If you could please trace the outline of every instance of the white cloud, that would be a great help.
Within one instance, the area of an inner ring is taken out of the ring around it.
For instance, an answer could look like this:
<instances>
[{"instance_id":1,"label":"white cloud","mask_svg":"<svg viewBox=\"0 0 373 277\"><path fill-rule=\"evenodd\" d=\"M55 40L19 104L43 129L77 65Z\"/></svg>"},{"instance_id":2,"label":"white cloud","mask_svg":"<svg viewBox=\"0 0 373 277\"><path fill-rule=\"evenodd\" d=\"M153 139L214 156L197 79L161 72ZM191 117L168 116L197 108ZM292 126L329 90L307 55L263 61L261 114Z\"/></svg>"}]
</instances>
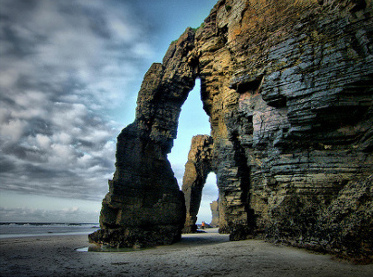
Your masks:
<instances>
[{"instance_id":1,"label":"white cloud","mask_svg":"<svg viewBox=\"0 0 373 277\"><path fill-rule=\"evenodd\" d=\"M152 62L161 59L169 44L169 40L160 42L167 36L159 33L158 26L164 24L157 17L165 12L161 10L152 18L153 22L148 22L150 13L141 14L149 10L148 3L144 4L140 1L92 0L75 0L53 1L47 0L27 1L1 0L0 19L0 105L0 188L4 191L25 192L29 195L44 195L77 199L88 199L100 202L107 191L107 179L113 176L115 157L115 141L120 129L132 121L134 114L137 93L144 75ZM34 207L34 214L46 214L48 209ZM186 156L180 164L181 171L177 178L182 178ZM156 49L163 49L158 58L154 58ZM161 0L161 7L167 7L170 3ZM186 25L176 32L181 35ZM23 213L32 216L26 209ZM137 12L129 6L136 6ZM159 5L158 1L154 1L154 6Z\"/></svg>"},{"instance_id":2,"label":"white cloud","mask_svg":"<svg viewBox=\"0 0 373 277\"><path fill-rule=\"evenodd\" d=\"M0 86L3 87L9 87L13 86L18 78L18 73L16 69L12 68L5 70L1 70L0 79ZM2 57L4 56L2 55L1 55Z\"/></svg>"},{"instance_id":3,"label":"white cloud","mask_svg":"<svg viewBox=\"0 0 373 277\"><path fill-rule=\"evenodd\" d=\"M110 111L121 106L125 107L127 99L136 100L130 93L137 93L139 83L136 90L128 91L135 82L140 82L142 77L138 72L145 72L150 62L151 55L146 56L144 52L152 49L144 28L126 3L106 1L23 1L3 0L0 12L3 16L0 22L1 55L0 66L1 71L0 78L0 144L1 188L20 192L86 199L101 199L107 189L107 178L114 172L115 139L118 133L118 122L113 121ZM137 53L133 53L132 49L145 49Z\"/></svg>"},{"instance_id":4,"label":"white cloud","mask_svg":"<svg viewBox=\"0 0 373 277\"><path fill-rule=\"evenodd\" d=\"M57 222L69 223L78 222L76 223L87 222L94 223L98 221L98 211L86 211L82 210L77 207L66 208L59 210L39 209L17 208L0 208L0 221L5 222Z\"/></svg>"},{"instance_id":5,"label":"white cloud","mask_svg":"<svg viewBox=\"0 0 373 277\"><path fill-rule=\"evenodd\" d=\"M51 145L51 140L48 136L40 134L37 134L35 138L37 142L38 145L43 149L49 149Z\"/></svg>"},{"instance_id":6,"label":"white cloud","mask_svg":"<svg viewBox=\"0 0 373 277\"><path fill-rule=\"evenodd\" d=\"M133 54L136 56L140 56L147 57L151 58L153 54L153 50L151 48L149 44L145 43L140 43L131 49Z\"/></svg>"},{"instance_id":7,"label":"white cloud","mask_svg":"<svg viewBox=\"0 0 373 277\"><path fill-rule=\"evenodd\" d=\"M10 113L9 109L7 109L4 107L0 107L0 126L6 123L7 123L7 122L10 117Z\"/></svg>"},{"instance_id":8,"label":"white cloud","mask_svg":"<svg viewBox=\"0 0 373 277\"><path fill-rule=\"evenodd\" d=\"M60 130L59 132L53 134L51 138L52 141L57 142L68 145L69 144L72 142L72 136L64 131ZM72 131L75 131L74 134L78 134L80 129L76 128L73 128Z\"/></svg>"},{"instance_id":9,"label":"white cloud","mask_svg":"<svg viewBox=\"0 0 373 277\"><path fill-rule=\"evenodd\" d=\"M72 147L68 145L58 144L52 144L52 148L53 152L54 155L50 156L49 162L53 163L53 162L57 165L62 161L64 161L64 163L69 162L75 157L73 148Z\"/></svg>"},{"instance_id":10,"label":"white cloud","mask_svg":"<svg viewBox=\"0 0 373 277\"><path fill-rule=\"evenodd\" d=\"M137 26L132 26L126 22L124 22L118 18L114 16L111 20L109 27L112 32L118 40L124 42L124 43L128 43L136 39L137 39L137 34L139 34L141 30L138 30Z\"/></svg>"},{"instance_id":11,"label":"white cloud","mask_svg":"<svg viewBox=\"0 0 373 277\"><path fill-rule=\"evenodd\" d=\"M29 109L30 107L44 105L42 104L46 102L44 101L48 101L47 96L47 95L39 91L35 91L31 90L32 91L25 91L15 95L11 98L16 102L14 103L18 105L22 108Z\"/></svg>"},{"instance_id":12,"label":"white cloud","mask_svg":"<svg viewBox=\"0 0 373 277\"><path fill-rule=\"evenodd\" d=\"M2 136L6 139L8 139L14 141L18 141L21 137L23 133L24 129L27 124L24 120L18 119L12 119L7 122L3 123L0 127L0 131L1 135Z\"/></svg>"},{"instance_id":13,"label":"white cloud","mask_svg":"<svg viewBox=\"0 0 373 277\"><path fill-rule=\"evenodd\" d=\"M66 213L75 213L79 211L79 208L77 207L72 207L68 208L64 208L62 211Z\"/></svg>"}]
</instances>

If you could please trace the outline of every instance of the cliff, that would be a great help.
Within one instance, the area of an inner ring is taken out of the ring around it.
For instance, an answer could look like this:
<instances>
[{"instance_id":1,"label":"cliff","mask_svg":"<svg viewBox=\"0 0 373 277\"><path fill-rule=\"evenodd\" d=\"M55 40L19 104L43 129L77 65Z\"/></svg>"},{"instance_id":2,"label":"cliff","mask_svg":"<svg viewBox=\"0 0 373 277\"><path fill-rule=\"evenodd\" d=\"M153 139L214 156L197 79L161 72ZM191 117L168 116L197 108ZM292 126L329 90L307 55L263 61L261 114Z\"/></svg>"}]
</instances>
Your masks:
<instances>
[{"instance_id":1,"label":"cliff","mask_svg":"<svg viewBox=\"0 0 373 277\"><path fill-rule=\"evenodd\" d=\"M373 149L373 39L372 1L356 0L343 1L289 0L219 0L198 30L188 28L177 41L171 44L161 64L154 64L145 75L138 98L135 122L124 129L118 138L116 170L113 180L109 181L110 190L104 200L100 218L101 230L90 236L91 242L121 244L125 241L139 241L143 244L149 244L148 237L157 238L149 243L170 243L178 239L185 220L184 200L167 159L177 132L178 117L182 106L197 77L201 80L201 96L205 110L210 118L213 143L211 169L216 173L219 191L219 227L221 232L230 233L232 241L256 236L369 260L373 255L373 203L372 199Z\"/></svg>"}]
</instances>

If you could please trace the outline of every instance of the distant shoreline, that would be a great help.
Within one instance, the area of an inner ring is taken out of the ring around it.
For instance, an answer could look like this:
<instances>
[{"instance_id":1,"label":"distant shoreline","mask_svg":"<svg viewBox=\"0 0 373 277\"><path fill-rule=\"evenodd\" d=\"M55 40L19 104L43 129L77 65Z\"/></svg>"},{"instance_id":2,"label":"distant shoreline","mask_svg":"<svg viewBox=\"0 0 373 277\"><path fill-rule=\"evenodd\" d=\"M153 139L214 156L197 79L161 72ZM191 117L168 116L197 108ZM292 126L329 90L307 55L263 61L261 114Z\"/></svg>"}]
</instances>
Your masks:
<instances>
[{"instance_id":1,"label":"distant shoreline","mask_svg":"<svg viewBox=\"0 0 373 277\"><path fill-rule=\"evenodd\" d=\"M31 234L0 234L0 240L6 239L25 238L41 237L56 236L68 236L83 235L87 235L92 232L65 232L67 233L49 233ZM95 231L91 231L93 232Z\"/></svg>"},{"instance_id":2,"label":"distant shoreline","mask_svg":"<svg viewBox=\"0 0 373 277\"><path fill-rule=\"evenodd\" d=\"M76 235L87 234L91 233L99 229L99 223L65 223L31 222L0 222L0 239L12 238L33 237L48 236L76 234Z\"/></svg>"},{"instance_id":3,"label":"distant shoreline","mask_svg":"<svg viewBox=\"0 0 373 277\"><path fill-rule=\"evenodd\" d=\"M0 222L0 225L9 225L13 224L18 225L28 225L26 224L33 225L70 225L85 225L90 224L94 225L99 225L99 223L95 223L89 222L85 223L79 222Z\"/></svg>"}]
</instances>

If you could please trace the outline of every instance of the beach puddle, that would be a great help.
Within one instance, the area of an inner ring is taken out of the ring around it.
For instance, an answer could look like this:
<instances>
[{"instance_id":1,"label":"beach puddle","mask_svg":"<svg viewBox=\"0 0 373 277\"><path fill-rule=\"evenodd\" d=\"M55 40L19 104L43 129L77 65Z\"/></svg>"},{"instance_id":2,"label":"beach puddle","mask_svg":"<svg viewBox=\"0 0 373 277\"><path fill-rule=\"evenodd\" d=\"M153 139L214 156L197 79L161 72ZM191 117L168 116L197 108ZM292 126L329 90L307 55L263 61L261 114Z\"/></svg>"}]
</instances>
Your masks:
<instances>
[{"instance_id":1,"label":"beach puddle","mask_svg":"<svg viewBox=\"0 0 373 277\"><path fill-rule=\"evenodd\" d=\"M75 249L76 251L81 252L133 252L146 250L151 249L151 247L143 248L121 248L106 246L105 245L101 246L96 245L92 245L88 247L79 248Z\"/></svg>"}]
</instances>

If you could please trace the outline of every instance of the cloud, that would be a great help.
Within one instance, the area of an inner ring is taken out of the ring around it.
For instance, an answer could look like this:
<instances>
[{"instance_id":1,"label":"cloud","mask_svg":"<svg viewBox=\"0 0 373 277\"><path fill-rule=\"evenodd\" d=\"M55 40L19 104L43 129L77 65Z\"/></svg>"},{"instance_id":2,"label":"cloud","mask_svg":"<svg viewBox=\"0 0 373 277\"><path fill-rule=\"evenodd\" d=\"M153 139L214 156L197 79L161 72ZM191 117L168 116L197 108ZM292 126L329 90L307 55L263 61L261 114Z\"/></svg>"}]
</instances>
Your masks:
<instances>
[{"instance_id":1,"label":"cloud","mask_svg":"<svg viewBox=\"0 0 373 277\"><path fill-rule=\"evenodd\" d=\"M218 199L218 191L216 175L215 173L210 173L207 178L203 191L203 196L206 201L210 201L210 202L214 201Z\"/></svg>"},{"instance_id":2,"label":"cloud","mask_svg":"<svg viewBox=\"0 0 373 277\"><path fill-rule=\"evenodd\" d=\"M82 210L77 207L71 207L63 209L57 210L37 209L15 208L4 208L0 207L0 218L2 222L55 222L57 218L59 222L97 222L98 218L98 211L86 211Z\"/></svg>"},{"instance_id":3,"label":"cloud","mask_svg":"<svg viewBox=\"0 0 373 277\"><path fill-rule=\"evenodd\" d=\"M153 57L152 46L149 41L148 28L138 17L128 2L120 1L93 1L2 0L0 14L0 100L2 104L0 108L0 167L1 189L22 192L70 198L101 200L107 189L107 182L114 170L115 138L119 131L113 111L121 107L125 108L129 99L133 100L133 95L137 93L138 83Z\"/></svg>"}]
</instances>

